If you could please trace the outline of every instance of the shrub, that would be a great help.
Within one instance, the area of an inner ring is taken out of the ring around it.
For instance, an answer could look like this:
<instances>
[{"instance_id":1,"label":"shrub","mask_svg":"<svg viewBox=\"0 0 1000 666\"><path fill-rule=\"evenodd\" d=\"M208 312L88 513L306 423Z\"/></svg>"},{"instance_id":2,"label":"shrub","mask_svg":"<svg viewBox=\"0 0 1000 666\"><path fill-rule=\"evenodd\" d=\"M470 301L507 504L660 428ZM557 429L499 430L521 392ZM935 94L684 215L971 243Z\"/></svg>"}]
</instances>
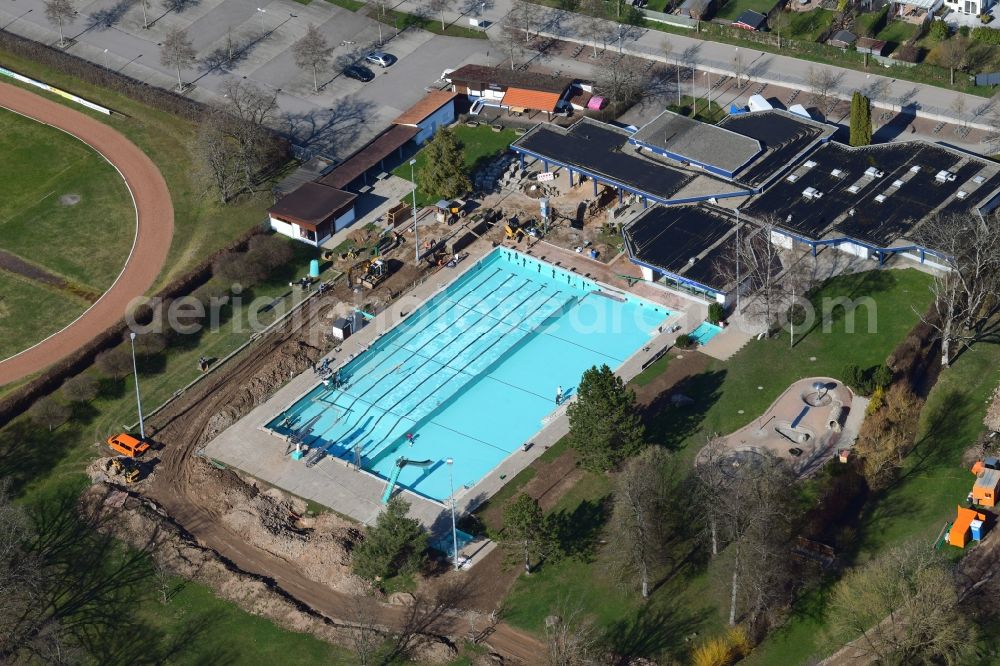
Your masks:
<instances>
[{"instance_id":1,"label":"shrub","mask_svg":"<svg viewBox=\"0 0 1000 666\"><path fill-rule=\"evenodd\" d=\"M729 629L726 637L731 649L734 658L741 659L747 656L753 650L753 644L746 628L742 625L738 625Z\"/></svg>"},{"instance_id":2,"label":"shrub","mask_svg":"<svg viewBox=\"0 0 1000 666\"><path fill-rule=\"evenodd\" d=\"M872 38L885 28L887 23L888 12L890 4L886 3L884 7L878 12L875 18L863 36Z\"/></svg>"},{"instance_id":3,"label":"shrub","mask_svg":"<svg viewBox=\"0 0 1000 666\"><path fill-rule=\"evenodd\" d=\"M887 389L892 382L893 378L893 372L886 364L882 364L877 366L872 374L871 382L872 386L876 388Z\"/></svg>"},{"instance_id":4,"label":"shrub","mask_svg":"<svg viewBox=\"0 0 1000 666\"><path fill-rule=\"evenodd\" d=\"M228 252L219 256L213 263L213 274L227 281L240 284L245 287L255 286L265 279L269 271L266 267L254 261L252 257L245 253Z\"/></svg>"},{"instance_id":5,"label":"shrub","mask_svg":"<svg viewBox=\"0 0 1000 666\"><path fill-rule=\"evenodd\" d=\"M680 334L677 338L674 345L681 349L688 349L692 348L695 344L694 339L690 335L686 334Z\"/></svg>"},{"instance_id":6,"label":"shrub","mask_svg":"<svg viewBox=\"0 0 1000 666\"><path fill-rule=\"evenodd\" d=\"M725 637L716 637L707 641L695 649L692 655L692 662L693 666L729 666L733 660L732 650L728 642Z\"/></svg>"},{"instance_id":7,"label":"shrub","mask_svg":"<svg viewBox=\"0 0 1000 666\"><path fill-rule=\"evenodd\" d=\"M866 410L866 416L869 416L873 414L883 407L885 403L885 389L880 386L876 386L871 395Z\"/></svg>"},{"instance_id":8,"label":"shrub","mask_svg":"<svg viewBox=\"0 0 1000 666\"><path fill-rule=\"evenodd\" d=\"M976 41L980 41L986 44L996 45L1000 45L1000 30L998 30L986 27L977 27L971 30L971 38Z\"/></svg>"},{"instance_id":9,"label":"shrub","mask_svg":"<svg viewBox=\"0 0 1000 666\"><path fill-rule=\"evenodd\" d=\"M427 535L417 520L408 517L410 505L402 499L396 497L391 499L374 524L367 529L365 539L354 551L352 558L352 567L355 574L370 581L383 581L387 578L401 574L412 574L422 568L426 560Z\"/></svg>"},{"instance_id":10,"label":"shrub","mask_svg":"<svg viewBox=\"0 0 1000 666\"><path fill-rule=\"evenodd\" d=\"M121 379L132 371L132 360L130 352L121 345L112 349L102 352L95 357L95 365L100 372L106 376L115 379Z\"/></svg>"},{"instance_id":11,"label":"shrub","mask_svg":"<svg viewBox=\"0 0 1000 666\"><path fill-rule=\"evenodd\" d=\"M137 334L134 342L136 354L147 356L152 356L161 353L166 348L167 344L166 336L160 333L145 333L143 334ZM125 341L129 343L129 334L125 333Z\"/></svg>"},{"instance_id":12,"label":"shrub","mask_svg":"<svg viewBox=\"0 0 1000 666\"><path fill-rule=\"evenodd\" d=\"M842 378L845 384L857 393L866 395L871 391L864 373L860 367L855 364L847 364L842 371Z\"/></svg>"},{"instance_id":13,"label":"shrub","mask_svg":"<svg viewBox=\"0 0 1000 666\"><path fill-rule=\"evenodd\" d=\"M69 419L71 412L69 406L59 401L53 396L50 395L38 400L29 411L29 418L37 424L47 427L50 432L56 427L63 424Z\"/></svg>"},{"instance_id":14,"label":"shrub","mask_svg":"<svg viewBox=\"0 0 1000 666\"><path fill-rule=\"evenodd\" d=\"M903 44L894 52L894 58L901 61L911 63L918 63L921 57L921 49L912 44Z\"/></svg>"},{"instance_id":15,"label":"shrub","mask_svg":"<svg viewBox=\"0 0 1000 666\"><path fill-rule=\"evenodd\" d=\"M250 240L246 257L250 260L254 261L265 267L268 273L291 262L294 257L294 253L289 241L274 235L257 235Z\"/></svg>"},{"instance_id":16,"label":"shrub","mask_svg":"<svg viewBox=\"0 0 1000 666\"><path fill-rule=\"evenodd\" d=\"M98 393L98 383L95 377L89 374L82 374L70 378L63 383L61 390L64 397L71 402L88 402L94 399Z\"/></svg>"},{"instance_id":17,"label":"shrub","mask_svg":"<svg viewBox=\"0 0 1000 666\"><path fill-rule=\"evenodd\" d=\"M711 323L716 325L724 318L724 310L723 305L717 302L710 303L708 310L708 318Z\"/></svg>"},{"instance_id":18,"label":"shrub","mask_svg":"<svg viewBox=\"0 0 1000 666\"><path fill-rule=\"evenodd\" d=\"M948 38L949 34L948 26L942 21L936 20L931 23L929 31L929 35L936 40L942 41Z\"/></svg>"}]
</instances>

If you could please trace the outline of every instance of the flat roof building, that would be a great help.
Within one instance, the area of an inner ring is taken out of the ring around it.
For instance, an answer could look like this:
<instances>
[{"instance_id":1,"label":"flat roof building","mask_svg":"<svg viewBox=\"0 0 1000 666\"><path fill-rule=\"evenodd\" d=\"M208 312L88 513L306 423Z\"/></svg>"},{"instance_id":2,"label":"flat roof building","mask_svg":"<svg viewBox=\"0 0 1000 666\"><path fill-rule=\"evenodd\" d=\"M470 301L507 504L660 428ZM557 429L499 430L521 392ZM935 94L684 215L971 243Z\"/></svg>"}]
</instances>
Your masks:
<instances>
[{"instance_id":1,"label":"flat roof building","mask_svg":"<svg viewBox=\"0 0 1000 666\"><path fill-rule=\"evenodd\" d=\"M640 129L628 139L630 143L673 160L703 168L725 178L733 178L735 174L762 151L762 146L756 139L731 131L723 127L706 124L692 118L669 111L664 111Z\"/></svg>"}]
</instances>

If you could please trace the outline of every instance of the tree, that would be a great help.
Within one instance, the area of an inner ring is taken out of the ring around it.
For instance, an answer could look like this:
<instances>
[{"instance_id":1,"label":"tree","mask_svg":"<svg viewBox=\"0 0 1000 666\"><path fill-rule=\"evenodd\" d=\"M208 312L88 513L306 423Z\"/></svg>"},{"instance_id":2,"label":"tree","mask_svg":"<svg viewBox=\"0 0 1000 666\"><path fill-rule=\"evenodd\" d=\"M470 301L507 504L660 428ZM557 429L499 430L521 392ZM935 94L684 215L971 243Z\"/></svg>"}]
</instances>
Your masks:
<instances>
[{"instance_id":1,"label":"tree","mask_svg":"<svg viewBox=\"0 0 1000 666\"><path fill-rule=\"evenodd\" d=\"M600 660L600 634L593 617L585 613L580 603L572 604L565 598L545 619L545 641L547 649L547 666L582 666L604 662Z\"/></svg>"},{"instance_id":2,"label":"tree","mask_svg":"<svg viewBox=\"0 0 1000 666\"><path fill-rule=\"evenodd\" d=\"M63 28L66 22L72 21L77 12L76 11L72 0L46 0L44 4L46 19L57 26L60 36L58 45L63 48L67 43L64 35Z\"/></svg>"},{"instance_id":3,"label":"tree","mask_svg":"<svg viewBox=\"0 0 1000 666\"><path fill-rule=\"evenodd\" d=\"M62 394L68 401L76 403L84 403L92 400L98 395L98 383L95 377L91 374L80 374L66 380L61 387Z\"/></svg>"},{"instance_id":4,"label":"tree","mask_svg":"<svg viewBox=\"0 0 1000 666\"><path fill-rule=\"evenodd\" d=\"M671 456L660 446L650 446L626 461L616 483L611 528L621 566L619 572L629 578L638 579L643 598L648 598L650 581L664 558L664 545L670 532L673 492L676 486Z\"/></svg>"},{"instance_id":5,"label":"tree","mask_svg":"<svg viewBox=\"0 0 1000 666\"><path fill-rule=\"evenodd\" d=\"M230 124L230 116L218 108L211 108L199 124L193 149L198 158L199 169L206 178L215 188L221 203L227 203L241 190L242 172L238 159L239 143L228 131Z\"/></svg>"},{"instance_id":6,"label":"tree","mask_svg":"<svg viewBox=\"0 0 1000 666\"><path fill-rule=\"evenodd\" d=\"M943 254L937 258L951 270L936 273L930 288L934 297L929 316L917 312L923 321L937 330L941 337L941 365L947 367L962 350L992 335L1000 324L997 320L1000 313L1000 220L996 217L985 219L974 213L961 216L939 216L926 221L913 234L920 245Z\"/></svg>"},{"instance_id":7,"label":"tree","mask_svg":"<svg viewBox=\"0 0 1000 666\"><path fill-rule=\"evenodd\" d=\"M871 105L869 99L860 92L856 90L852 96L850 118L850 145L855 147L871 145L872 137Z\"/></svg>"},{"instance_id":8,"label":"tree","mask_svg":"<svg viewBox=\"0 0 1000 666\"><path fill-rule=\"evenodd\" d=\"M634 392L626 387L623 381L605 364L599 368L594 367L584 372L579 385L577 401L569 405L567 410L570 443L580 456L582 466L590 471L601 472L613 469L623 460L637 453L645 444L645 432L637 411Z\"/></svg>"},{"instance_id":9,"label":"tree","mask_svg":"<svg viewBox=\"0 0 1000 666\"><path fill-rule=\"evenodd\" d=\"M957 592L950 565L934 550L921 543L910 542L877 555L861 567L849 571L833 588L826 616L829 628L834 635L848 636L859 661L891 664L923 664L954 663L974 645L973 628L959 608Z\"/></svg>"},{"instance_id":10,"label":"tree","mask_svg":"<svg viewBox=\"0 0 1000 666\"><path fill-rule=\"evenodd\" d=\"M314 81L314 92L318 92L318 73L321 68L327 65L334 51L318 28L313 24L309 24L305 35L292 45L292 53L297 66L304 69L311 69Z\"/></svg>"},{"instance_id":11,"label":"tree","mask_svg":"<svg viewBox=\"0 0 1000 666\"><path fill-rule=\"evenodd\" d=\"M521 493L506 505L503 512L501 542L516 559L523 560L525 576L532 573L532 562L541 560L552 553L554 547L551 529L536 500L525 493Z\"/></svg>"},{"instance_id":12,"label":"tree","mask_svg":"<svg viewBox=\"0 0 1000 666\"><path fill-rule=\"evenodd\" d=\"M53 396L47 396L40 399L33 404L29 412L30 418L39 425L46 426L50 432L67 421L72 413L70 407Z\"/></svg>"},{"instance_id":13,"label":"tree","mask_svg":"<svg viewBox=\"0 0 1000 666\"><path fill-rule=\"evenodd\" d=\"M397 575L413 573L422 568L426 560L427 535L418 521L407 516L410 506L407 502L398 497L393 497L377 518L375 524L367 529L364 541L353 551L352 566L354 573L365 579L378 582Z\"/></svg>"},{"instance_id":14,"label":"tree","mask_svg":"<svg viewBox=\"0 0 1000 666\"><path fill-rule=\"evenodd\" d=\"M949 68L950 74L950 84L954 87L955 81L955 70L962 68L966 60L970 45L968 40L963 37L956 35L955 37L945 40L938 48L938 60L942 66ZM934 25L944 23L935 20ZM959 95L962 93L955 93Z\"/></svg>"},{"instance_id":15,"label":"tree","mask_svg":"<svg viewBox=\"0 0 1000 666\"><path fill-rule=\"evenodd\" d=\"M95 359L95 365L101 373L113 379L120 380L133 371L133 366L130 351L119 345L119 346L102 352L97 355Z\"/></svg>"},{"instance_id":16,"label":"tree","mask_svg":"<svg viewBox=\"0 0 1000 666\"><path fill-rule=\"evenodd\" d=\"M493 39L504 55L504 60L509 60L511 71L515 71L515 61L521 54L523 50L519 34L520 29L518 25L517 18L512 11L505 15L500 25L499 31L494 34Z\"/></svg>"},{"instance_id":17,"label":"tree","mask_svg":"<svg viewBox=\"0 0 1000 666\"><path fill-rule=\"evenodd\" d=\"M185 86L181 77L181 69L190 66L196 60L196 52L187 36L185 31L175 27L168 31L162 43L161 54L161 64L167 67L175 68L178 81L177 92L183 91Z\"/></svg>"},{"instance_id":18,"label":"tree","mask_svg":"<svg viewBox=\"0 0 1000 666\"><path fill-rule=\"evenodd\" d=\"M593 57L597 59L598 55L597 44L599 40L604 40L607 35L607 31L604 19L604 5L602 0L584 0L583 4L581 8L582 14L579 19L582 22L581 27L581 33L583 37L590 40L593 45Z\"/></svg>"},{"instance_id":19,"label":"tree","mask_svg":"<svg viewBox=\"0 0 1000 666\"><path fill-rule=\"evenodd\" d=\"M619 115L626 109L636 103L644 88L638 69L624 58L594 68L593 78L597 83L597 87L608 101L615 115Z\"/></svg>"},{"instance_id":20,"label":"tree","mask_svg":"<svg viewBox=\"0 0 1000 666\"><path fill-rule=\"evenodd\" d=\"M540 6L534 2L527 0L515 0L511 12L516 17L524 32L525 43L530 43L531 31L533 27L538 20L540 15Z\"/></svg>"},{"instance_id":21,"label":"tree","mask_svg":"<svg viewBox=\"0 0 1000 666\"><path fill-rule=\"evenodd\" d=\"M765 218L760 225L743 224L738 235L733 235L722 251L725 260L719 263L718 274L722 280L738 289L741 295L738 314L744 314L747 318L764 326L765 330L770 331L775 325L779 307L786 297L786 288L780 279L782 270L781 248L771 240L776 227L774 221Z\"/></svg>"},{"instance_id":22,"label":"tree","mask_svg":"<svg viewBox=\"0 0 1000 666\"><path fill-rule=\"evenodd\" d=\"M820 107L824 114L828 112L833 100L833 94L844 75L828 67L810 67L807 74L807 84L811 91L811 102Z\"/></svg>"},{"instance_id":23,"label":"tree","mask_svg":"<svg viewBox=\"0 0 1000 666\"><path fill-rule=\"evenodd\" d=\"M780 51L782 45L781 40L781 33L788 28L790 21L790 14L782 9L773 14L768 20L768 24L771 31L775 33L777 40L777 47Z\"/></svg>"},{"instance_id":24,"label":"tree","mask_svg":"<svg viewBox=\"0 0 1000 666\"><path fill-rule=\"evenodd\" d=\"M448 199L457 197L467 192L471 187L463 155L453 132L447 128L440 128L424 150L425 156L423 165L416 175L418 187L426 193Z\"/></svg>"},{"instance_id":25,"label":"tree","mask_svg":"<svg viewBox=\"0 0 1000 666\"><path fill-rule=\"evenodd\" d=\"M235 158L243 177L242 189L252 191L260 175L280 154L278 142L267 126L273 119L274 113L277 108L276 93L269 93L251 83L230 79L222 87L228 105L223 109L229 116L222 129L237 145Z\"/></svg>"},{"instance_id":26,"label":"tree","mask_svg":"<svg viewBox=\"0 0 1000 666\"><path fill-rule=\"evenodd\" d=\"M442 31L446 30L445 13L451 6L453 0L428 0L427 5L428 9L433 13L437 13L440 19Z\"/></svg>"}]
</instances>

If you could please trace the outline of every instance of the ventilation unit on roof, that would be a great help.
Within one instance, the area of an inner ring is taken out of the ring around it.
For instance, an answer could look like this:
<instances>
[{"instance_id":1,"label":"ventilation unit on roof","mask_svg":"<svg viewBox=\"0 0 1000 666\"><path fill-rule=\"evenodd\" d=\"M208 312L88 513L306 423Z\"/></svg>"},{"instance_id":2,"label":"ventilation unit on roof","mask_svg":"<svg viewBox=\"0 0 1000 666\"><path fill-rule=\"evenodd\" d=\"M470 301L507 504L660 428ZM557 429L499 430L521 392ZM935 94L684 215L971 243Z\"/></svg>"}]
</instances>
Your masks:
<instances>
[{"instance_id":1,"label":"ventilation unit on roof","mask_svg":"<svg viewBox=\"0 0 1000 666\"><path fill-rule=\"evenodd\" d=\"M796 182L799 178L798 174L792 174L788 175L786 179L787 181L792 183Z\"/></svg>"},{"instance_id":2,"label":"ventilation unit on roof","mask_svg":"<svg viewBox=\"0 0 1000 666\"><path fill-rule=\"evenodd\" d=\"M865 176L872 178L882 178L884 175L884 171L880 170L873 166L867 168L865 172Z\"/></svg>"},{"instance_id":3,"label":"ventilation unit on roof","mask_svg":"<svg viewBox=\"0 0 1000 666\"><path fill-rule=\"evenodd\" d=\"M878 203L884 203L887 198L884 194L880 194L876 196L875 195L874 200Z\"/></svg>"},{"instance_id":4,"label":"ventilation unit on roof","mask_svg":"<svg viewBox=\"0 0 1000 666\"><path fill-rule=\"evenodd\" d=\"M807 187L802 193L803 197L807 199L820 199L824 194L812 187Z\"/></svg>"},{"instance_id":5,"label":"ventilation unit on roof","mask_svg":"<svg viewBox=\"0 0 1000 666\"><path fill-rule=\"evenodd\" d=\"M688 261L688 265L692 265L696 263L697 259L696 257L690 257Z\"/></svg>"},{"instance_id":6,"label":"ventilation unit on roof","mask_svg":"<svg viewBox=\"0 0 1000 666\"><path fill-rule=\"evenodd\" d=\"M919 173L921 169L921 167L916 165L910 167L909 171L913 173Z\"/></svg>"},{"instance_id":7,"label":"ventilation unit on roof","mask_svg":"<svg viewBox=\"0 0 1000 666\"><path fill-rule=\"evenodd\" d=\"M961 190L956 193L956 197L959 199L965 199L968 195L967 191Z\"/></svg>"},{"instance_id":8,"label":"ventilation unit on roof","mask_svg":"<svg viewBox=\"0 0 1000 666\"><path fill-rule=\"evenodd\" d=\"M831 174L833 177L840 178L843 176L843 171L839 169L835 168L831 170Z\"/></svg>"},{"instance_id":9,"label":"ventilation unit on roof","mask_svg":"<svg viewBox=\"0 0 1000 666\"><path fill-rule=\"evenodd\" d=\"M804 167L807 168L812 168L816 166L817 164L818 163L812 160L809 160L804 163Z\"/></svg>"},{"instance_id":10,"label":"ventilation unit on roof","mask_svg":"<svg viewBox=\"0 0 1000 666\"><path fill-rule=\"evenodd\" d=\"M855 184L853 184L846 189L853 194L855 194L859 192L860 188Z\"/></svg>"},{"instance_id":11,"label":"ventilation unit on roof","mask_svg":"<svg viewBox=\"0 0 1000 666\"><path fill-rule=\"evenodd\" d=\"M945 170L940 170L935 176L935 180L940 183L951 182L955 181L957 179L957 175L949 171Z\"/></svg>"},{"instance_id":12,"label":"ventilation unit on roof","mask_svg":"<svg viewBox=\"0 0 1000 666\"><path fill-rule=\"evenodd\" d=\"M905 183L901 180L899 179L895 179L897 180L894 180L891 186L895 188L899 188Z\"/></svg>"},{"instance_id":13,"label":"ventilation unit on roof","mask_svg":"<svg viewBox=\"0 0 1000 666\"><path fill-rule=\"evenodd\" d=\"M982 175L978 175L973 178L973 181L977 184L982 184L985 180L985 179Z\"/></svg>"}]
</instances>

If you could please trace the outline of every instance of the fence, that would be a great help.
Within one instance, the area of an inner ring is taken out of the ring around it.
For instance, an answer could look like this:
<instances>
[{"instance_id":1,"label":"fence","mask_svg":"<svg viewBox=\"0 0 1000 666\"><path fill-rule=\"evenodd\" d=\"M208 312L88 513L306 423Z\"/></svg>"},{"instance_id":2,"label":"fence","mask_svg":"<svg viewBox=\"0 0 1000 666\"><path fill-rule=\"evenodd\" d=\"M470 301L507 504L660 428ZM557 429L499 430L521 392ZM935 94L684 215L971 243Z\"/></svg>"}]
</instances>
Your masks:
<instances>
[{"instance_id":1,"label":"fence","mask_svg":"<svg viewBox=\"0 0 1000 666\"><path fill-rule=\"evenodd\" d=\"M49 92L106 115L111 115L111 110L105 107L68 92L45 83L28 77L6 68L0 66L0 75L6 76Z\"/></svg>"},{"instance_id":2,"label":"fence","mask_svg":"<svg viewBox=\"0 0 1000 666\"><path fill-rule=\"evenodd\" d=\"M649 20L685 29L692 29L696 28L698 21L689 17L668 14L651 10L642 9L642 13L648 21Z\"/></svg>"}]
</instances>

